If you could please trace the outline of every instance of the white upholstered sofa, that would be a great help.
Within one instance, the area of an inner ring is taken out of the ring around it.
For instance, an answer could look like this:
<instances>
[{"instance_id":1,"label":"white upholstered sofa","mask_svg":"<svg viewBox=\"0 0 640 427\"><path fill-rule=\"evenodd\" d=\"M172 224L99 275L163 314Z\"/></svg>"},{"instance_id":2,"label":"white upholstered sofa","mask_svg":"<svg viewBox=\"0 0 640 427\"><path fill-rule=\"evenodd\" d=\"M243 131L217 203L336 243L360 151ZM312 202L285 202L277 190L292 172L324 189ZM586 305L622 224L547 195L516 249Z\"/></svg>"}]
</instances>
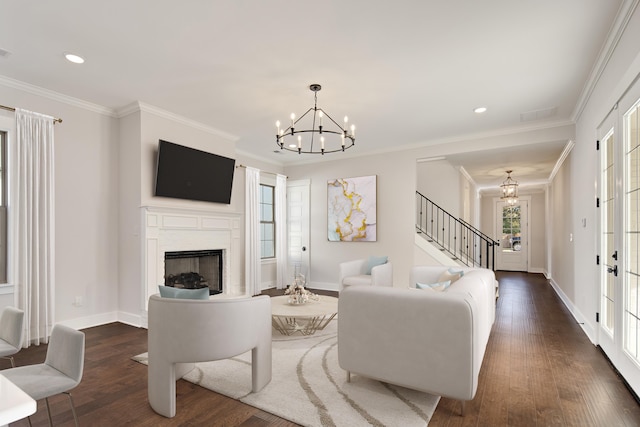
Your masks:
<instances>
[{"instance_id":1,"label":"white upholstered sofa","mask_svg":"<svg viewBox=\"0 0 640 427\"><path fill-rule=\"evenodd\" d=\"M148 394L149 402L154 411L168 418L175 416L176 410L176 395L175 384L177 380L194 368L194 362L214 361L231 357L252 350L252 392L258 392L271 381L272 373L272 343L271 302L269 296L203 300L163 298L157 294L150 297L148 311L149 320L148 337Z\"/></svg>"},{"instance_id":2,"label":"white upholstered sofa","mask_svg":"<svg viewBox=\"0 0 640 427\"><path fill-rule=\"evenodd\" d=\"M464 414L464 402L474 398L478 384L478 378L490 332L495 319L495 276L492 270L478 269L464 269L464 275L443 292L431 290L411 289L407 287L349 287L340 293L338 312L338 344L339 364L347 373L347 378L351 381L351 372L392 384L461 400ZM412 267L410 278L412 288L416 282L429 284L438 282L441 275L449 267L435 266Z\"/></svg>"}]
</instances>

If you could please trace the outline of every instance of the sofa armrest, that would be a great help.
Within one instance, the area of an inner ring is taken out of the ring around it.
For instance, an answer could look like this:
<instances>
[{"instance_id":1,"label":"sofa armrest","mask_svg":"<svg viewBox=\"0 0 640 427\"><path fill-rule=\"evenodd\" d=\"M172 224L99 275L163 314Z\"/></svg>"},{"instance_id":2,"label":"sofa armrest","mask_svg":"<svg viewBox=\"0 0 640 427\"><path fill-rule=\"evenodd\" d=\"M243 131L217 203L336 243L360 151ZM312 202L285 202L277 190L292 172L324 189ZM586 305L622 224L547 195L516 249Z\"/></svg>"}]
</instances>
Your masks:
<instances>
[{"instance_id":1,"label":"sofa armrest","mask_svg":"<svg viewBox=\"0 0 640 427\"><path fill-rule=\"evenodd\" d=\"M339 283L341 287L344 277L356 276L364 274L365 269L366 259L360 259L351 261L343 262L339 264L340 277L338 278L340 279Z\"/></svg>"},{"instance_id":2,"label":"sofa armrest","mask_svg":"<svg viewBox=\"0 0 640 427\"><path fill-rule=\"evenodd\" d=\"M371 273L372 278L371 283L372 286L393 286L393 270L391 261L384 264L378 265L372 268Z\"/></svg>"},{"instance_id":3,"label":"sofa armrest","mask_svg":"<svg viewBox=\"0 0 640 427\"><path fill-rule=\"evenodd\" d=\"M478 355L476 317L479 308L474 300L463 294L381 287L348 287L340 295L338 306L338 358L340 367L346 371L393 384L461 400L472 400L476 393L482 355Z\"/></svg>"}]
</instances>

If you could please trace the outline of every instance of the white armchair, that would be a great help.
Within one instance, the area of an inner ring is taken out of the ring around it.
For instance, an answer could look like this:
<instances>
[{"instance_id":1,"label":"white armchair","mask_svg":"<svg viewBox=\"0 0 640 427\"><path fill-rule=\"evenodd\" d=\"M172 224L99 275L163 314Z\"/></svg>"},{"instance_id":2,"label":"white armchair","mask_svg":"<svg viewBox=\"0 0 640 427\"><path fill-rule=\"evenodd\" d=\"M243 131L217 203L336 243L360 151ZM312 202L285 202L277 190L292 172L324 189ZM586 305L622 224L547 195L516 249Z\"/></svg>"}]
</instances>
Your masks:
<instances>
[{"instance_id":1,"label":"white armchair","mask_svg":"<svg viewBox=\"0 0 640 427\"><path fill-rule=\"evenodd\" d=\"M150 296L148 314L149 325L148 332L148 394L149 402L154 411L168 418L174 417L176 410L176 381L194 368L194 362L214 361L229 358L252 350L252 390L257 393L271 381L272 373L272 346L271 303L269 296L261 296L250 298L213 299L203 300L163 298L157 294Z\"/></svg>"},{"instance_id":2,"label":"white armchair","mask_svg":"<svg viewBox=\"0 0 640 427\"><path fill-rule=\"evenodd\" d=\"M340 263L339 267L340 273L339 284L341 292L347 286L361 285L376 286L393 286L393 269L390 261L372 267L369 275L367 272L370 260L367 258Z\"/></svg>"}]
</instances>

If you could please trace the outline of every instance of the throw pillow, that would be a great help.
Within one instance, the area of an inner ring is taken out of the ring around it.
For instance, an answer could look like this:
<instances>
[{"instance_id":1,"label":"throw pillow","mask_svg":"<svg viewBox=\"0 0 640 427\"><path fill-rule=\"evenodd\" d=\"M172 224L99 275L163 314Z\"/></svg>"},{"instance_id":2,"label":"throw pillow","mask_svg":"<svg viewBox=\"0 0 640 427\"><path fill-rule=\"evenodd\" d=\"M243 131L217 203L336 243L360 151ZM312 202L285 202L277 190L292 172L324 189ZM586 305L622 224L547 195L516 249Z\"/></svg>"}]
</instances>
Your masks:
<instances>
[{"instance_id":1,"label":"throw pillow","mask_svg":"<svg viewBox=\"0 0 640 427\"><path fill-rule=\"evenodd\" d=\"M451 274L453 275L458 274L460 275L460 277L464 276L464 271L461 269L456 268L454 267L450 267L447 271Z\"/></svg>"},{"instance_id":2,"label":"throw pillow","mask_svg":"<svg viewBox=\"0 0 640 427\"><path fill-rule=\"evenodd\" d=\"M374 267L379 265L386 264L388 260L388 256L379 256L381 257L374 256L370 256L368 260L367 268L365 272L365 274L370 275L373 268Z\"/></svg>"},{"instance_id":3,"label":"throw pillow","mask_svg":"<svg viewBox=\"0 0 640 427\"><path fill-rule=\"evenodd\" d=\"M427 289L440 292L444 291L451 285L451 281L447 280L447 281L440 282L432 284L428 284L416 283L416 288L421 289Z\"/></svg>"},{"instance_id":4,"label":"throw pillow","mask_svg":"<svg viewBox=\"0 0 640 427\"><path fill-rule=\"evenodd\" d=\"M450 269L443 272L442 272L438 279L439 282L450 280L452 284L453 283L462 277L463 272L461 270L456 272L455 274L450 273Z\"/></svg>"},{"instance_id":5,"label":"throw pillow","mask_svg":"<svg viewBox=\"0 0 640 427\"><path fill-rule=\"evenodd\" d=\"M166 298L187 299L204 300L208 300L210 295L208 287L196 289L184 289L176 288L168 286L159 285L160 296Z\"/></svg>"}]
</instances>

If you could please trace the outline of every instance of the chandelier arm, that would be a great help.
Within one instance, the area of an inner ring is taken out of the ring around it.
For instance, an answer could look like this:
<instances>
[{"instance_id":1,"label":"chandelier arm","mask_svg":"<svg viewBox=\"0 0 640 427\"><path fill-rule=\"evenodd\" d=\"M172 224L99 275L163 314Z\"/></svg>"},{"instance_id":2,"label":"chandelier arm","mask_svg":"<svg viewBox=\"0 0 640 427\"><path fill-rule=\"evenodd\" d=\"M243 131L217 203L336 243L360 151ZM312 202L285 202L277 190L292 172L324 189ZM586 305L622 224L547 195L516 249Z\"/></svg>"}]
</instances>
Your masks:
<instances>
[{"instance_id":1,"label":"chandelier arm","mask_svg":"<svg viewBox=\"0 0 640 427\"><path fill-rule=\"evenodd\" d=\"M309 112L313 110L313 107L310 107L307 111L294 121L293 124L294 130L295 128L295 124L297 123L305 117ZM292 126L289 126L289 127L285 129L284 134L291 133Z\"/></svg>"},{"instance_id":2,"label":"chandelier arm","mask_svg":"<svg viewBox=\"0 0 640 427\"><path fill-rule=\"evenodd\" d=\"M323 112L324 115L334 124L340 129L344 130L343 131L342 133L344 133L345 130L346 132L346 129L342 129L344 128L339 124L327 113L323 110L319 108L318 110ZM324 131L327 132L329 131ZM347 136L349 135L344 135Z\"/></svg>"}]
</instances>

